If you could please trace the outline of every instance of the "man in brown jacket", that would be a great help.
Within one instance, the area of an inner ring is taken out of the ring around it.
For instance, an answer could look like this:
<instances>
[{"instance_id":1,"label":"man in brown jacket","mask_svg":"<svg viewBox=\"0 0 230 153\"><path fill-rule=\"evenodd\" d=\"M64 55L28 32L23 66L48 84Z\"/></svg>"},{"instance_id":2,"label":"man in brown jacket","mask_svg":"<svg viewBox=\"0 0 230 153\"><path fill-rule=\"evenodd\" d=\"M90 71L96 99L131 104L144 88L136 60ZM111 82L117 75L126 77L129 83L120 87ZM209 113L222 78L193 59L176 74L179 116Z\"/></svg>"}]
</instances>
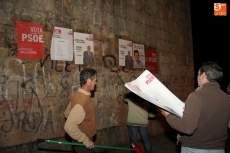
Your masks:
<instances>
[{"instance_id":1,"label":"man in brown jacket","mask_svg":"<svg viewBox=\"0 0 230 153\"><path fill-rule=\"evenodd\" d=\"M225 145L228 135L227 129L230 118L230 99L226 93L220 89L219 80L220 82L223 76L223 72L222 68L213 62L206 62L199 69L197 78L198 84L201 88L191 93L188 97L185 102L185 106L182 119L166 111L161 110L162 115L166 117L166 121L168 122L171 127L177 130L183 134L179 139L182 145L181 149L181 153L224 153Z\"/></svg>"},{"instance_id":2,"label":"man in brown jacket","mask_svg":"<svg viewBox=\"0 0 230 153\"><path fill-rule=\"evenodd\" d=\"M71 100L64 113L64 114L67 119L65 123L64 128L66 132L71 138L86 145L87 150L88 149L93 149L94 147L94 143L92 140L93 137L96 133L96 127L95 120L94 109L91 98L90 99L91 94L90 91L94 90L94 88L96 84L97 79L96 77L97 73L94 69L88 68L84 68L80 73L80 85L81 87L76 91L71 99Z\"/></svg>"}]
</instances>

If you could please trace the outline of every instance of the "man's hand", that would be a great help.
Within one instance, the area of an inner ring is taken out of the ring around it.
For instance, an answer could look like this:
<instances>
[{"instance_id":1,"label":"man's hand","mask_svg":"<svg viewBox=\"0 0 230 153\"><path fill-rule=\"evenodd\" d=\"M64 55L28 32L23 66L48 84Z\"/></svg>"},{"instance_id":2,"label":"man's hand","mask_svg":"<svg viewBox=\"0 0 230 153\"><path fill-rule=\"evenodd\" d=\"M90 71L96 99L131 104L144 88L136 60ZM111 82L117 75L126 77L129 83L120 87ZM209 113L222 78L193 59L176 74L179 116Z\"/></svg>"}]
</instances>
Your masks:
<instances>
[{"instance_id":1,"label":"man's hand","mask_svg":"<svg viewBox=\"0 0 230 153\"><path fill-rule=\"evenodd\" d=\"M94 142L93 142L90 140L89 140L86 145L86 148L89 149L93 149L94 147Z\"/></svg>"},{"instance_id":2,"label":"man's hand","mask_svg":"<svg viewBox=\"0 0 230 153\"><path fill-rule=\"evenodd\" d=\"M160 109L162 115L165 117L170 114L170 113L164 110Z\"/></svg>"}]
</instances>

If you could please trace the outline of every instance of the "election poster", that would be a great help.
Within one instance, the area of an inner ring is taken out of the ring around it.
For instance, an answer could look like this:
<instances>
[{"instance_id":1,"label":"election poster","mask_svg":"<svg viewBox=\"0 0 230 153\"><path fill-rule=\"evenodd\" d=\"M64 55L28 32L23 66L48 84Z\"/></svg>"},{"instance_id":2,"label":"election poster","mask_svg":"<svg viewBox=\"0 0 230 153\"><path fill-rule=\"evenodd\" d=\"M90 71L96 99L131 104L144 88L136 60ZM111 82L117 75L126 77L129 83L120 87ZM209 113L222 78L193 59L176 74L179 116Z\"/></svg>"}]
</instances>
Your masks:
<instances>
[{"instance_id":1,"label":"election poster","mask_svg":"<svg viewBox=\"0 0 230 153\"><path fill-rule=\"evenodd\" d=\"M156 51L152 49L148 49L147 51L146 49L146 53L147 65L147 69L152 73L157 73L158 71L157 55L157 52Z\"/></svg>"},{"instance_id":2,"label":"election poster","mask_svg":"<svg viewBox=\"0 0 230 153\"><path fill-rule=\"evenodd\" d=\"M181 117L184 115L183 114L185 103L183 102L179 99L169 90L149 71L147 70L145 70L138 78L130 82L126 83L125 82L125 87L126 87L134 93L143 98L149 102L166 110L174 114L179 117Z\"/></svg>"},{"instance_id":3,"label":"election poster","mask_svg":"<svg viewBox=\"0 0 230 153\"><path fill-rule=\"evenodd\" d=\"M122 40L124 39L119 39L119 66L123 66L132 67L132 59L133 61L132 54L132 50L133 44L132 46L132 41Z\"/></svg>"},{"instance_id":4,"label":"election poster","mask_svg":"<svg viewBox=\"0 0 230 153\"><path fill-rule=\"evenodd\" d=\"M94 65L94 43L93 34L89 34L74 32L74 52L75 64Z\"/></svg>"},{"instance_id":5,"label":"election poster","mask_svg":"<svg viewBox=\"0 0 230 153\"><path fill-rule=\"evenodd\" d=\"M43 26L35 23L30 22L16 21L16 25L17 41L17 58L22 59L44 59L44 49L43 30Z\"/></svg>"},{"instance_id":6,"label":"election poster","mask_svg":"<svg viewBox=\"0 0 230 153\"><path fill-rule=\"evenodd\" d=\"M73 30L71 29L59 27L54 27L51 43L51 51L50 49L51 55L51 60L71 61L73 60Z\"/></svg>"},{"instance_id":7,"label":"election poster","mask_svg":"<svg viewBox=\"0 0 230 153\"><path fill-rule=\"evenodd\" d=\"M143 44L137 44L133 43L133 60L134 58L133 63L133 68L136 69L134 68L139 68L141 69L146 67L145 63L146 63L145 55L145 51L144 46Z\"/></svg>"}]
</instances>

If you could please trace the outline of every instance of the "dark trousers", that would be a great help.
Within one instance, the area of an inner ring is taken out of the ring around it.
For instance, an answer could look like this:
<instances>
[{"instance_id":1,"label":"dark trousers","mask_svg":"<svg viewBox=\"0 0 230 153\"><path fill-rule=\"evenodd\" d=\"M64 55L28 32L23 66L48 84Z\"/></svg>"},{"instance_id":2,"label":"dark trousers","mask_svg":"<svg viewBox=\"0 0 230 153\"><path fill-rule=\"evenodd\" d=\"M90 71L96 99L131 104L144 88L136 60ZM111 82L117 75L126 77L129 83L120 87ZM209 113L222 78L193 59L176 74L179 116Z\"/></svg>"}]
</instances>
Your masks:
<instances>
[{"instance_id":1,"label":"dark trousers","mask_svg":"<svg viewBox=\"0 0 230 153\"><path fill-rule=\"evenodd\" d=\"M73 146L74 151L77 153L94 153L94 149L88 149L84 146ZM91 141L94 141L96 137L93 137L89 139L93 140ZM78 143L76 140L72 140L72 142L77 142Z\"/></svg>"},{"instance_id":2,"label":"dark trousers","mask_svg":"<svg viewBox=\"0 0 230 153\"><path fill-rule=\"evenodd\" d=\"M74 149L76 153L92 153L95 151L92 149L88 149L84 146L82 147L78 146L80 147L77 146L74 146L73 149Z\"/></svg>"},{"instance_id":3,"label":"dark trousers","mask_svg":"<svg viewBox=\"0 0 230 153\"><path fill-rule=\"evenodd\" d=\"M131 141L136 143L137 145L138 139L138 132L140 133L141 139L142 140L145 151L145 153L150 153L154 152L152 150L152 146L151 142L149 138L148 131L148 127L146 126L144 127L140 126L136 126L128 125L129 136L130 136Z\"/></svg>"}]
</instances>

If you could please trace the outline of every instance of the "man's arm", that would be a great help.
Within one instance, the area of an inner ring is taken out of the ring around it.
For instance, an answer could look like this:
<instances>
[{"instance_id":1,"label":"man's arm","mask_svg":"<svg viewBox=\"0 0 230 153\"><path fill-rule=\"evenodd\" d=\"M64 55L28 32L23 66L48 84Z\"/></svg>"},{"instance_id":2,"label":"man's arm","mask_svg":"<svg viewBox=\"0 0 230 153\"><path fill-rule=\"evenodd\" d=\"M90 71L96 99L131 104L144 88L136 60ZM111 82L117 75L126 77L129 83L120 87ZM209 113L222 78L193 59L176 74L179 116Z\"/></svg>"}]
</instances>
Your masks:
<instances>
[{"instance_id":1,"label":"man's arm","mask_svg":"<svg viewBox=\"0 0 230 153\"><path fill-rule=\"evenodd\" d=\"M171 114L165 111L161 111L164 117L165 116L167 121L171 127L181 132L189 135L194 133L194 132L198 126L199 118L200 118L200 114L202 106L201 102L200 101L194 94L190 94L190 95L187 99L185 103L185 108L183 113L183 117L181 118Z\"/></svg>"},{"instance_id":2,"label":"man's arm","mask_svg":"<svg viewBox=\"0 0 230 153\"><path fill-rule=\"evenodd\" d=\"M85 117L85 113L83 107L81 105L77 104L71 109L69 116L68 116L64 126L64 128L66 132L71 138L78 141L79 142L81 142L85 144L85 145L89 142L89 138L87 137L85 133L84 133L80 130L78 125L83 121Z\"/></svg>"},{"instance_id":3,"label":"man's arm","mask_svg":"<svg viewBox=\"0 0 230 153\"><path fill-rule=\"evenodd\" d=\"M143 68L143 63L140 59L140 68Z\"/></svg>"},{"instance_id":4,"label":"man's arm","mask_svg":"<svg viewBox=\"0 0 230 153\"><path fill-rule=\"evenodd\" d=\"M127 64L128 62L128 58L126 54L125 59L125 66L129 65Z\"/></svg>"},{"instance_id":5,"label":"man's arm","mask_svg":"<svg viewBox=\"0 0 230 153\"><path fill-rule=\"evenodd\" d=\"M86 52L85 50L83 53L83 64L86 65L86 54L85 56Z\"/></svg>"},{"instance_id":6,"label":"man's arm","mask_svg":"<svg viewBox=\"0 0 230 153\"><path fill-rule=\"evenodd\" d=\"M91 50L92 57L92 61L94 64L94 55L92 51Z\"/></svg>"}]
</instances>

